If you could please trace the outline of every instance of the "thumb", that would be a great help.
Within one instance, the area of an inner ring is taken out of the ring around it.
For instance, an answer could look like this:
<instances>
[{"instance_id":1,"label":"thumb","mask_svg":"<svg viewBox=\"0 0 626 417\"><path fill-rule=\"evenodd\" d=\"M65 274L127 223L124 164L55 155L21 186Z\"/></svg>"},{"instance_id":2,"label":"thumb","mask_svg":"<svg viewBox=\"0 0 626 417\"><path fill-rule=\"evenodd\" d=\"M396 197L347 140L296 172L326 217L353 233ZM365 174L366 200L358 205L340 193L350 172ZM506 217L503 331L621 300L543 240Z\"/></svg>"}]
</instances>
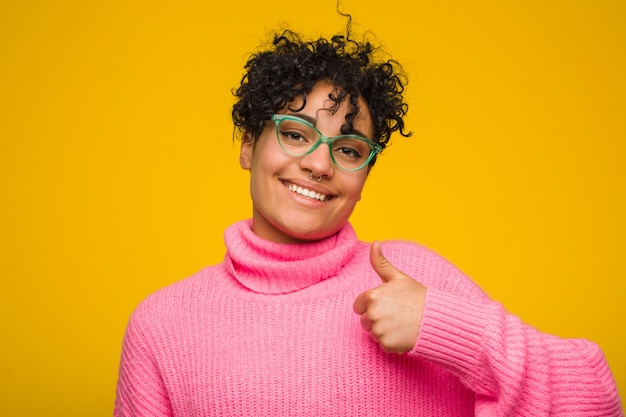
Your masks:
<instances>
[{"instance_id":1,"label":"thumb","mask_svg":"<svg viewBox=\"0 0 626 417\"><path fill-rule=\"evenodd\" d=\"M404 274L401 272L385 258L382 252L382 246L380 241L375 241L371 244L370 251L370 262L373 268L377 273L381 279L384 283L388 282L394 279L401 278Z\"/></svg>"}]
</instances>

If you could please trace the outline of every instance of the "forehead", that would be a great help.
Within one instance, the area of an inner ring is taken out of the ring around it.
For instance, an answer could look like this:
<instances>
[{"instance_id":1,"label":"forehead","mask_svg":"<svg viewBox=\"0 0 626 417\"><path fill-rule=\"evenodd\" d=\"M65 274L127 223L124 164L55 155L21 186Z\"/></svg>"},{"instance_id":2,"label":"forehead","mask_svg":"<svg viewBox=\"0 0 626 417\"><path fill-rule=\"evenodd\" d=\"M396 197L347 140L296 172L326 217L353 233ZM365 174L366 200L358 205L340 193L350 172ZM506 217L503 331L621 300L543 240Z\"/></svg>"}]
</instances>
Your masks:
<instances>
[{"instance_id":1,"label":"forehead","mask_svg":"<svg viewBox=\"0 0 626 417\"><path fill-rule=\"evenodd\" d=\"M350 102L350 96L346 96L339 103L332 97L339 97L341 89L326 81L319 81L304 97L298 96L284 107L283 112L297 115L317 126L323 124L332 119L336 124L340 122L343 129L348 126L345 121L346 115L352 111L353 107ZM354 119L352 129L360 132L365 136L372 138L374 131L374 125L370 114L368 105L361 96L357 100L359 108L359 112Z\"/></svg>"}]
</instances>

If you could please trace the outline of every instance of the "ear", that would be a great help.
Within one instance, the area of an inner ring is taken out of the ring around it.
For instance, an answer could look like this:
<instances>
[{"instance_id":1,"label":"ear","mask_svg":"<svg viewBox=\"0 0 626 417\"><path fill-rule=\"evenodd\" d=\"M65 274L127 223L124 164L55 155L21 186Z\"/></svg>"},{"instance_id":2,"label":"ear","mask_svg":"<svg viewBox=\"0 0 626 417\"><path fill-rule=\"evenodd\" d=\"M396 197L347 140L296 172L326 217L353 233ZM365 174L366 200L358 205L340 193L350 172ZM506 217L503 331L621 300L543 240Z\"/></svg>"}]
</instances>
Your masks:
<instances>
[{"instance_id":1,"label":"ear","mask_svg":"<svg viewBox=\"0 0 626 417\"><path fill-rule=\"evenodd\" d=\"M254 141L250 132L245 132L241 139L240 156L240 165L242 169L247 170L251 168L252 155L254 146Z\"/></svg>"}]
</instances>

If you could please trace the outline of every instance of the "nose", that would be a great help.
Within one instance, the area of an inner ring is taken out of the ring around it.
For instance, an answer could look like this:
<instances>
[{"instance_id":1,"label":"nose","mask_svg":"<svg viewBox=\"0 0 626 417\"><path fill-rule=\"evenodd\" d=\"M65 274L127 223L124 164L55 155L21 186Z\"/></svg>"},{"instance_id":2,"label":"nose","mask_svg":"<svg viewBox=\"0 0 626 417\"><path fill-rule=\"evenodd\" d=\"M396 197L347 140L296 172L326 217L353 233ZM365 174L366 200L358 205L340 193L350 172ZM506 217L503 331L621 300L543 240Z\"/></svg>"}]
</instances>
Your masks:
<instances>
[{"instance_id":1,"label":"nose","mask_svg":"<svg viewBox=\"0 0 626 417\"><path fill-rule=\"evenodd\" d=\"M325 143L321 143L315 150L308 154L301 157L300 161L300 165L303 170L311 171L313 175L318 177L323 176L327 178L333 178L335 167L330 155L330 144Z\"/></svg>"}]
</instances>

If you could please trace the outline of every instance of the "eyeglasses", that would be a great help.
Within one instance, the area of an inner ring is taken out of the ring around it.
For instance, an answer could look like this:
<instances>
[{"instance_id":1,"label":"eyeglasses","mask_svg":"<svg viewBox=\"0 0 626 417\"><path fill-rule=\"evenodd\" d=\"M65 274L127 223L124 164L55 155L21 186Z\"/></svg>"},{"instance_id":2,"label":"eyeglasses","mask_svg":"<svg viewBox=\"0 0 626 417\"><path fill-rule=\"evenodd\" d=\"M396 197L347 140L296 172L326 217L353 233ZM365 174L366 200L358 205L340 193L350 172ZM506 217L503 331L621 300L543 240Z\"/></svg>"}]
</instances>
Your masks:
<instances>
[{"instance_id":1,"label":"eyeglasses","mask_svg":"<svg viewBox=\"0 0 626 417\"><path fill-rule=\"evenodd\" d=\"M331 159L338 168L350 172L359 170L366 166L382 149L379 144L361 136L352 134L329 137L325 136L313 125L307 121L297 116L282 114L273 114L270 119L275 123L278 142L285 153L294 156L303 156L312 152L322 143L326 143L329 148Z\"/></svg>"}]
</instances>

